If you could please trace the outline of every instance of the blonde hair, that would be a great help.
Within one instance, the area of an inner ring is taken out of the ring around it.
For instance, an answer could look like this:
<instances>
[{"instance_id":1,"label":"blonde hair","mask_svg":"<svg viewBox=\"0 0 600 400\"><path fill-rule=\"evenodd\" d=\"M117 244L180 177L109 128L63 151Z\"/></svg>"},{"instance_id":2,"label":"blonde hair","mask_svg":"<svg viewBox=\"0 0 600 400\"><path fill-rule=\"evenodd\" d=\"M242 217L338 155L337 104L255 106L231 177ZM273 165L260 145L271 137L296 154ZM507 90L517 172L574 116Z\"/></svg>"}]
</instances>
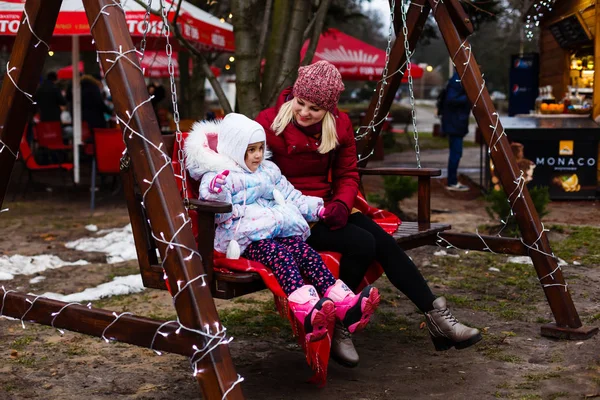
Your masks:
<instances>
[{"instance_id":1,"label":"blonde hair","mask_svg":"<svg viewBox=\"0 0 600 400\"><path fill-rule=\"evenodd\" d=\"M322 121L322 130L321 143L317 151L322 154L325 154L335 149L338 144L339 144L337 135L335 118L331 112L327 111ZM270 128L275 132L275 135L279 135L282 133L289 123L291 123L294 117L292 108L293 104L293 99L292 99L281 106Z\"/></svg>"}]
</instances>

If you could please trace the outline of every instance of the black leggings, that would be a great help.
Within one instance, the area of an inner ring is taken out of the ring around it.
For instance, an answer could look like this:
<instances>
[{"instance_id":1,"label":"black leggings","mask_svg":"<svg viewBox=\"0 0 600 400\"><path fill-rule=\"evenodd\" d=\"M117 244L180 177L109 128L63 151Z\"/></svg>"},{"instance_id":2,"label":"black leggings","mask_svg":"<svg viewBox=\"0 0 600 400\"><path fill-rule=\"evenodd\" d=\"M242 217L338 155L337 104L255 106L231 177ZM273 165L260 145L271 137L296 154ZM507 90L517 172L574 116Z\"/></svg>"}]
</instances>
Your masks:
<instances>
[{"instance_id":1,"label":"black leggings","mask_svg":"<svg viewBox=\"0 0 600 400\"><path fill-rule=\"evenodd\" d=\"M308 244L318 251L332 251L342 253L340 268L340 277L351 289L356 289L363 279L370 264L375 260L379 262L391 283L403 293L424 313L432 310L435 297L417 267L396 242L394 238L386 232L370 218L361 213L355 213L350 215L347 226L338 230L330 230L321 220L312 228L310 237L306 240Z\"/></svg>"}]
</instances>

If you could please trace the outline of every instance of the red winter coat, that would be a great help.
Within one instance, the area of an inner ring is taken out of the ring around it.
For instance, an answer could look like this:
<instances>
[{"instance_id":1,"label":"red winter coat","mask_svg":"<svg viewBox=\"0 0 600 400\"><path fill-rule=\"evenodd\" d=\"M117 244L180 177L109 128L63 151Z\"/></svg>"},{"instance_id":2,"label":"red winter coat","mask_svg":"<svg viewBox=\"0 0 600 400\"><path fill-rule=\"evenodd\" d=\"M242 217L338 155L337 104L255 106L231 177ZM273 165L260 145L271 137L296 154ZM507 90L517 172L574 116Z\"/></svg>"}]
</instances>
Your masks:
<instances>
[{"instance_id":1,"label":"red winter coat","mask_svg":"<svg viewBox=\"0 0 600 400\"><path fill-rule=\"evenodd\" d=\"M283 175L299 190L305 195L321 197L327 203L331 201L339 201L345 204L350 212L353 207L358 192L359 182L359 176L357 170L357 153L352 125L347 113L337 112L336 123L336 128L339 144L335 150L323 155L317 151L318 145L314 138L308 136L298 129L294 124L290 123L280 135L276 136L270 127L279 109L291 92L291 88L287 88L280 94L276 106L264 110L257 116L256 121L262 125L266 132L267 144L273 155L272 159L279 167Z\"/></svg>"}]
</instances>

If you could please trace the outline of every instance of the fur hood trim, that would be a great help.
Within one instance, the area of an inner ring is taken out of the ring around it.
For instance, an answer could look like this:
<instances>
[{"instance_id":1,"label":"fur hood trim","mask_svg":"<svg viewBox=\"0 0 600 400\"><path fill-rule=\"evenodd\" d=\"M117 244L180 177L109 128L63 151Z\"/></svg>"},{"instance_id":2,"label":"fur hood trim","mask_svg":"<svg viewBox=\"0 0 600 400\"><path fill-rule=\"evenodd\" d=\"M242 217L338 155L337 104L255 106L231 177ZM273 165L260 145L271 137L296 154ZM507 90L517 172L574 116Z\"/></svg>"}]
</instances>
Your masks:
<instances>
[{"instance_id":1,"label":"fur hood trim","mask_svg":"<svg viewBox=\"0 0 600 400\"><path fill-rule=\"evenodd\" d=\"M194 123L185 140L184 150L186 166L192 178L198 180L207 172L220 172L227 169L228 170L243 172L246 170L240 166L231 158L223 154L217 152L218 137L220 132L221 119L214 121L198 121ZM266 142L265 147L264 159L271 158L271 153L266 147Z\"/></svg>"},{"instance_id":2,"label":"fur hood trim","mask_svg":"<svg viewBox=\"0 0 600 400\"><path fill-rule=\"evenodd\" d=\"M199 121L194 123L185 141L184 149L186 166L192 178L199 180L206 173L211 171L220 172L225 169L238 171L242 170L232 159L224 155L218 154L216 150L220 125L220 121Z\"/></svg>"}]
</instances>

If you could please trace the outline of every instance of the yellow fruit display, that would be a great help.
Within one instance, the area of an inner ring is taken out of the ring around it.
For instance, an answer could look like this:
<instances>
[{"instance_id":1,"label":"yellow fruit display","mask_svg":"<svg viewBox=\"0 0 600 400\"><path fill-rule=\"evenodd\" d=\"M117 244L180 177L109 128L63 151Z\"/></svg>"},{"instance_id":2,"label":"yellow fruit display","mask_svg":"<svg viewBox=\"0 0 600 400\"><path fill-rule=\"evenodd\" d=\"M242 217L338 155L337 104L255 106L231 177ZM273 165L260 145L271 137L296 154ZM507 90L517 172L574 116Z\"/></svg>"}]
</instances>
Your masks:
<instances>
[{"instance_id":1,"label":"yellow fruit display","mask_svg":"<svg viewBox=\"0 0 600 400\"><path fill-rule=\"evenodd\" d=\"M568 178L567 179L562 181L562 187L565 192L575 192L579 191L581 187L579 183L578 182L578 177L575 173Z\"/></svg>"}]
</instances>

